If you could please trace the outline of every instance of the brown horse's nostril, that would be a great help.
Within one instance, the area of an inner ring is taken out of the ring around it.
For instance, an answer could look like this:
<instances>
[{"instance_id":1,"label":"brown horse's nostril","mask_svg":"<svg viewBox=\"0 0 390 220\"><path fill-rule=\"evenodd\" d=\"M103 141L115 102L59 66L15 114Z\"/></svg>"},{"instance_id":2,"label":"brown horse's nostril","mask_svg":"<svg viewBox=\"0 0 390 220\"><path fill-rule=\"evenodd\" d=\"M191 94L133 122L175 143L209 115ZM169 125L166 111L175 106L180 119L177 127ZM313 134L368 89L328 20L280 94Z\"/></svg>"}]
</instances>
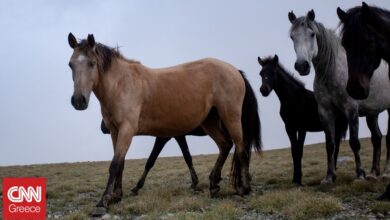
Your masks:
<instances>
[{"instance_id":1,"label":"brown horse's nostril","mask_svg":"<svg viewBox=\"0 0 390 220\"><path fill-rule=\"evenodd\" d=\"M82 106L85 106L86 104L86 98L83 96L81 96L81 101L80 101Z\"/></svg>"},{"instance_id":2,"label":"brown horse's nostril","mask_svg":"<svg viewBox=\"0 0 390 220\"><path fill-rule=\"evenodd\" d=\"M75 106L75 99L74 94L71 98L71 102L72 106Z\"/></svg>"}]
</instances>

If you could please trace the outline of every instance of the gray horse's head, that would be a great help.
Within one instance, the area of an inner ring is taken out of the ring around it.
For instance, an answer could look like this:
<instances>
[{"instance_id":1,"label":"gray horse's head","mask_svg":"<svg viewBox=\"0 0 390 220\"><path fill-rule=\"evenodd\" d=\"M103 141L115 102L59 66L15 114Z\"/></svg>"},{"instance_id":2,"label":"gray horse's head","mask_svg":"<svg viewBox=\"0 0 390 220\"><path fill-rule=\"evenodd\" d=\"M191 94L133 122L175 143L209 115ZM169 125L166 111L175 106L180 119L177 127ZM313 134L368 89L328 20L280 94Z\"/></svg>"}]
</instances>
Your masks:
<instances>
[{"instance_id":1,"label":"gray horse's head","mask_svg":"<svg viewBox=\"0 0 390 220\"><path fill-rule=\"evenodd\" d=\"M312 59L316 57L318 53L318 47L316 33L317 35L318 31L314 21L315 19L315 14L313 10L311 10L304 16L297 18L292 11L288 13L288 17L292 25L290 31L290 36L294 44L294 48L296 53L297 58L295 64L295 69L302 75L308 75L310 72L310 70Z\"/></svg>"}]
</instances>

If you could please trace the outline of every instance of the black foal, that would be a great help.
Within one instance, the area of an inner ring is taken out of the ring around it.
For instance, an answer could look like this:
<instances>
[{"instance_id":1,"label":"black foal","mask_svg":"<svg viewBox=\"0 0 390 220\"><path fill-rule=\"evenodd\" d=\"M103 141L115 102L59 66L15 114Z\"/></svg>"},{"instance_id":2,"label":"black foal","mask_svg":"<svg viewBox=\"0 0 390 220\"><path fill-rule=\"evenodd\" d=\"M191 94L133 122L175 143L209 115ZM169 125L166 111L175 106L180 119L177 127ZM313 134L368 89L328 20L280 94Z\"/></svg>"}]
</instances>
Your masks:
<instances>
[{"instance_id":1,"label":"black foal","mask_svg":"<svg viewBox=\"0 0 390 220\"><path fill-rule=\"evenodd\" d=\"M279 64L277 55L263 59L258 56L258 61L262 68L260 75L262 79L262 84L260 91L263 96L268 96L272 90L275 90L281 104L280 111L280 115L285 124L285 128L291 143L291 152L292 154L294 167L293 182L298 185L302 185L302 172L301 163L303 152L303 147L306 135L306 132L316 132L323 131L323 127L318 114L318 105L316 100L312 91L305 89L304 84L295 78L289 73ZM336 136L335 163L337 163L337 157L339 149L340 140L345 134L347 127L347 121L340 116L336 128Z\"/></svg>"}]
</instances>

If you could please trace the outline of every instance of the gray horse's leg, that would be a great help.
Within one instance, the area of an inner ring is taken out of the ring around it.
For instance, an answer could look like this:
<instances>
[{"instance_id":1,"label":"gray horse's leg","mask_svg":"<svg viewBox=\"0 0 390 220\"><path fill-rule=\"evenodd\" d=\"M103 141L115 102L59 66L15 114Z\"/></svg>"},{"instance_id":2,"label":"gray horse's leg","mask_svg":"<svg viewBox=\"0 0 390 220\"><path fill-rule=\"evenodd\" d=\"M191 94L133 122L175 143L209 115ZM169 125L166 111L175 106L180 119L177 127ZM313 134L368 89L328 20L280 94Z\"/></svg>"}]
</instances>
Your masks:
<instances>
[{"instance_id":1,"label":"gray horse's leg","mask_svg":"<svg viewBox=\"0 0 390 220\"><path fill-rule=\"evenodd\" d=\"M199 181L195 170L193 167L192 158L187 144L185 136L179 136L175 137L176 140L179 145L186 163L190 171L191 176L192 180L191 188L194 189L196 189L196 187Z\"/></svg>"},{"instance_id":2,"label":"gray horse's leg","mask_svg":"<svg viewBox=\"0 0 390 220\"><path fill-rule=\"evenodd\" d=\"M370 130L371 134L371 140L373 147L373 155L372 168L370 172L367 176L368 179L377 180L377 176L381 175L380 174L380 168L381 148L381 142L382 136L378 123L378 114L374 115L370 115L366 116L367 125Z\"/></svg>"},{"instance_id":3,"label":"gray horse's leg","mask_svg":"<svg viewBox=\"0 0 390 220\"><path fill-rule=\"evenodd\" d=\"M131 191L136 195L138 194L139 188L140 190L143 186L146 178L150 169L154 166L155 162L162 150L166 143L171 139L170 137L166 138L164 138L156 137L154 146L152 151L148 159L143 173L137 184Z\"/></svg>"},{"instance_id":4,"label":"gray horse's leg","mask_svg":"<svg viewBox=\"0 0 390 220\"><path fill-rule=\"evenodd\" d=\"M388 128L386 138L386 146L387 150L386 157L386 163L383 175L383 178L388 179L390 179L390 109L388 109L388 116L389 114L388 123ZM388 187L389 191L390 191L390 187ZM390 192L388 193L390 194Z\"/></svg>"},{"instance_id":5,"label":"gray horse's leg","mask_svg":"<svg viewBox=\"0 0 390 220\"><path fill-rule=\"evenodd\" d=\"M327 174L325 178L320 182L323 184L327 184L332 183L336 180L334 155L335 153L335 122L336 118L333 113L331 109L327 108L322 107L324 106L319 106L319 114L321 121L323 125L326 138L327 165L328 166L327 170Z\"/></svg>"},{"instance_id":6,"label":"gray horse's leg","mask_svg":"<svg viewBox=\"0 0 390 220\"><path fill-rule=\"evenodd\" d=\"M360 156L360 149L361 147L360 142L358 138L359 124L359 120L357 112L350 112L348 120L350 132L350 137L349 144L353 151L355 159L356 171L357 179L364 179L365 177L365 172L363 168L362 167Z\"/></svg>"}]
</instances>

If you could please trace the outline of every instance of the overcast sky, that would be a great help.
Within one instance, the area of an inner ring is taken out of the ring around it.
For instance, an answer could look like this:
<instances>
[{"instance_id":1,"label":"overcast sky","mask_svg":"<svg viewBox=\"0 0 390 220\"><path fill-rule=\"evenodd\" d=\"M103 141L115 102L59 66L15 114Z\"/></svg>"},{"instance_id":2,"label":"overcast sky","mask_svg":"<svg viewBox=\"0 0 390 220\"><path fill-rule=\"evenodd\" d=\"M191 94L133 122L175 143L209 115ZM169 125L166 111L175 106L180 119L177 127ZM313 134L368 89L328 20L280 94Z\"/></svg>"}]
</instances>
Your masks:
<instances>
[{"instance_id":1,"label":"overcast sky","mask_svg":"<svg viewBox=\"0 0 390 220\"><path fill-rule=\"evenodd\" d=\"M124 56L139 60L145 65L151 67L165 67L207 57L214 57L228 62L245 71L258 97L265 149L270 149L290 146L279 112L280 103L274 92L267 98L262 97L259 92L261 81L259 75L260 68L256 57L278 54L281 63L292 71L295 58L292 41L288 37L289 22L286 14L292 10L299 16L304 15L310 8L316 11L316 20L322 22L326 27L336 28L338 24L336 9L340 5L344 10L362 3L358 1L338 1L268 0L228 1L224 0L212 1L201 0L185 1L180 0L148 1L78 1L74 0L46 1L1 0L0 5L0 65L0 165L8 165L84 161L111 160L113 153L110 137L101 133L100 128L101 117L99 104L93 95L88 109L82 112L74 110L70 103L70 98L73 92L73 84L68 64L72 51L67 42L68 33L72 32L77 38L85 38L89 33L93 33L96 41L112 46L119 46ZM154 137L135 137L126 158L143 158L149 156L154 141ZM187 137L192 155L216 153L218 149L209 137ZM181 155L178 145L172 139L162 152L162 156ZM323 133L309 133L305 144L325 141ZM365 121L361 120L360 137L370 136ZM367 1L366 2L390 9L390 1ZM386 132L387 115L381 114L380 121L382 132ZM306 83L306 87L312 89L313 75L306 77L299 77Z\"/></svg>"}]
</instances>

